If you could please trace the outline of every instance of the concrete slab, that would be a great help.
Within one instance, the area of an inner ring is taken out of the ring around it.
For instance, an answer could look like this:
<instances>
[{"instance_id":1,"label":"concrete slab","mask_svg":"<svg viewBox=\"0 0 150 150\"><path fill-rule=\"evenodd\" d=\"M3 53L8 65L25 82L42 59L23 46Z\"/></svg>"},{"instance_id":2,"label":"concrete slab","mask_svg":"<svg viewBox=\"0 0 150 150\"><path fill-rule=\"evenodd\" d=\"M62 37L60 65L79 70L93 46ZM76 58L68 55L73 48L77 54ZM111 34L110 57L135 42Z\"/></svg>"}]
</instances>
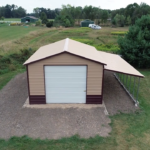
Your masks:
<instances>
[{"instance_id":1,"label":"concrete slab","mask_svg":"<svg viewBox=\"0 0 150 150\"><path fill-rule=\"evenodd\" d=\"M52 108L62 108L60 109L73 108L85 109L98 108L104 108L106 110L105 104L104 103L102 104L46 104L34 105L30 105L29 103L29 99L28 97L23 106L23 108L34 108L39 109L43 108L41 109Z\"/></svg>"}]
</instances>

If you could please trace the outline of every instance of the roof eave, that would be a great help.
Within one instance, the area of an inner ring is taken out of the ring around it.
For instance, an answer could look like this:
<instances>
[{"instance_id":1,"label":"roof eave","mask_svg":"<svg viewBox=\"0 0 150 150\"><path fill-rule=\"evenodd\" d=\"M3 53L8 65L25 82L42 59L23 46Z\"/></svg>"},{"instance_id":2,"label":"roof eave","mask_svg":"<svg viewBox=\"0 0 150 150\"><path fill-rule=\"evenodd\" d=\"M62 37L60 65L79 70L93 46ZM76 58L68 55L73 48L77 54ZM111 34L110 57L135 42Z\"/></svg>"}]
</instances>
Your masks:
<instances>
[{"instance_id":1,"label":"roof eave","mask_svg":"<svg viewBox=\"0 0 150 150\"><path fill-rule=\"evenodd\" d=\"M92 59L87 58L83 56L79 55L66 51L62 51L62 52L49 56L36 60L28 63L25 62L23 65L27 65L40 61L54 56L64 53L68 53L74 55L78 57L83 57L81 58L87 59L94 62L104 65L108 65L102 62L97 61Z\"/></svg>"}]
</instances>

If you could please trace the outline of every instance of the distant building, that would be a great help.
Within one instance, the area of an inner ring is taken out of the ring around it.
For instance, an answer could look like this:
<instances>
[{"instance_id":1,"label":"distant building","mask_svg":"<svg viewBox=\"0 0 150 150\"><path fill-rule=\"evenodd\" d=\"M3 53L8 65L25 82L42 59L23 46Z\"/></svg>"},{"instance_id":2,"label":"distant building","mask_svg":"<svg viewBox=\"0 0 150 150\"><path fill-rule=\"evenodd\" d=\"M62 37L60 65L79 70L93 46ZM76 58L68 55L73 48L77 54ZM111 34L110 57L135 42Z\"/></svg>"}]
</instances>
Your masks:
<instances>
[{"instance_id":1,"label":"distant building","mask_svg":"<svg viewBox=\"0 0 150 150\"><path fill-rule=\"evenodd\" d=\"M83 20L82 22L81 20L81 24L80 22L81 27L89 27L89 24L94 24L94 21L88 20Z\"/></svg>"},{"instance_id":2,"label":"distant building","mask_svg":"<svg viewBox=\"0 0 150 150\"><path fill-rule=\"evenodd\" d=\"M37 19L39 18L37 18L33 16L27 16L23 18L21 18L21 23L26 23L26 22L30 23L34 23L39 20Z\"/></svg>"}]
</instances>

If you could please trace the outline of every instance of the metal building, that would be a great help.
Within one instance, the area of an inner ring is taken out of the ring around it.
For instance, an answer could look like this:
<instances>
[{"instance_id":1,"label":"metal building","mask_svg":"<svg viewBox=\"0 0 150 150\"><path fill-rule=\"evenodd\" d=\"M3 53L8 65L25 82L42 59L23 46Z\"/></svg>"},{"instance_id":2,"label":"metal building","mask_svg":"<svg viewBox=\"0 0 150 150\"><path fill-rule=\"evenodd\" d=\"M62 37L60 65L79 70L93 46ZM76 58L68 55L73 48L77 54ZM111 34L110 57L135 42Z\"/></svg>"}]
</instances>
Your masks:
<instances>
[{"instance_id":1,"label":"metal building","mask_svg":"<svg viewBox=\"0 0 150 150\"><path fill-rule=\"evenodd\" d=\"M81 20L81 24L80 22L81 27L89 27L89 24L94 24L94 21L88 20L83 20L82 22Z\"/></svg>"},{"instance_id":2,"label":"metal building","mask_svg":"<svg viewBox=\"0 0 150 150\"><path fill-rule=\"evenodd\" d=\"M26 23L24 22L28 21L28 23L34 23L39 20L37 19L39 18L37 18L33 16L27 16L23 18L21 18L21 23Z\"/></svg>"},{"instance_id":3,"label":"metal building","mask_svg":"<svg viewBox=\"0 0 150 150\"><path fill-rule=\"evenodd\" d=\"M103 93L104 71L107 70L128 75L135 76L141 78L144 76L134 68L119 56L114 54L110 54L105 52L97 51L95 47L84 44L67 38L67 39L62 40L42 47L37 50L24 64L27 68L27 73L29 96L29 100L30 104L39 104L62 103L74 103L97 104L102 104L103 98Z\"/></svg>"}]
</instances>

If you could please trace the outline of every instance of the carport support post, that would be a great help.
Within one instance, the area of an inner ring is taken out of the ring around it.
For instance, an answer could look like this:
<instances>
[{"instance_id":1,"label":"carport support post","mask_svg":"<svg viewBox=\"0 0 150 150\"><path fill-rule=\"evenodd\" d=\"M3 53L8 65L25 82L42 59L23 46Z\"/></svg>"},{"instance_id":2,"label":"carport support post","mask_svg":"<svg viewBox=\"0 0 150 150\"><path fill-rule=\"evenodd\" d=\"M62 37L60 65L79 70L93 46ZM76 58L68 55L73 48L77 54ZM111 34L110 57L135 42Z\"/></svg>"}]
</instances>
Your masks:
<instances>
[{"instance_id":1,"label":"carport support post","mask_svg":"<svg viewBox=\"0 0 150 150\"><path fill-rule=\"evenodd\" d=\"M136 106L138 103L138 98L139 90L140 82L140 78L139 76L138 87L137 91L136 102L137 104L135 104Z\"/></svg>"},{"instance_id":2,"label":"carport support post","mask_svg":"<svg viewBox=\"0 0 150 150\"><path fill-rule=\"evenodd\" d=\"M129 87L129 91L130 93L131 85L131 75L130 77Z\"/></svg>"},{"instance_id":3,"label":"carport support post","mask_svg":"<svg viewBox=\"0 0 150 150\"><path fill-rule=\"evenodd\" d=\"M135 89L135 76L134 78L134 82L133 93L133 98L135 95L134 96Z\"/></svg>"},{"instance_id":4,"label":"carport support post","mask_svg":"<svg viewBox=\"0 0 150 150\"><path fill-rule=\"evenodd\" d=\"M128 75L126 75L126 88L127 86L128 81L127 83L128 80Z\"/></svg>"}]
</instances>

